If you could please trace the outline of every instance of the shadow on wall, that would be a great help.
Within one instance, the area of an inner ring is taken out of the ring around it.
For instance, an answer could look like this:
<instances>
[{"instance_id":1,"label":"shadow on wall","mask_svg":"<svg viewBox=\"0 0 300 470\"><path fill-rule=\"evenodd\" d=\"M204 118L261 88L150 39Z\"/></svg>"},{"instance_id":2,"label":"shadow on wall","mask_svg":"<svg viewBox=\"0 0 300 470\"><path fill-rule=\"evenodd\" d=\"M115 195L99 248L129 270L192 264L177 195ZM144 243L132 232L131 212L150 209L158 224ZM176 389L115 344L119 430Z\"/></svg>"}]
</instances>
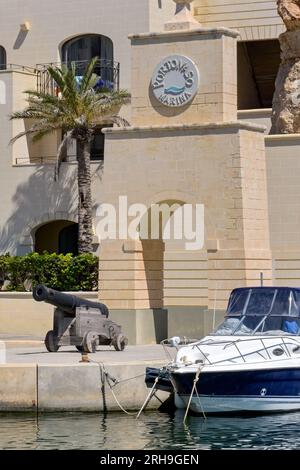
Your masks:
<instances>
[{"instance_id":1,"label":"shadow on wall","mask_svg":"<svg viewBox=\"0 0 300 470\"><path fill-rule=\"evenodd\" d=\"M30 236L35 228L42 224L52 220L64 218L66 214L70 216L71 220L77 218L77 194L76 165L62 164L61 173L59 182L54 182L54 167L49 165L35 168L33 173L28 175L28 171L33 170L33 167L26 167L15 168L17 178L18 172L25 173L24 182L18 185L11 201L13 208L10 216L1 229L0 234L0 253L10 252L12 254L22 255L27 253L32 250L32 240Z\"/></svg>"},{"instance_id":2,"label":"shadow on wall","mask_svg":"<svg viewBox=\"0 0 300 470\"><path fill-rule=\"evenodd\" d=\"M22 28L19 32L17 37L13 46L13 49L16 50L20 48L24 42L28 34L28 30L22 30Z\"/></svg>"}]
</instances>

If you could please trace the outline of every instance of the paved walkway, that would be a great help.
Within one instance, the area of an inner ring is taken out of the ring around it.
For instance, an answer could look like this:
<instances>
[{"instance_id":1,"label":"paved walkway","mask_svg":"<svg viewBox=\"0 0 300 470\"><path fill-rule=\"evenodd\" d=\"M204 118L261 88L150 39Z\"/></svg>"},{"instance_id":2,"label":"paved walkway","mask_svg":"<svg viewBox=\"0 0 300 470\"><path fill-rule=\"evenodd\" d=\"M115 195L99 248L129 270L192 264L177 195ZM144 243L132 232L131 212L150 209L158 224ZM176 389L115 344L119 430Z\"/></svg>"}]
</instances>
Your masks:
<instances>
[{"instance_id":1,"label":"paved walkway","mask_svg":"<svg viewBox=\"0 0 300 470\"><path fill-rule=\"evenodd\" d=\"M0 341L4 341L6 348L6 359L7 363L61 364L77 364L81 359L81 353L73 346L61 347L57 353L49 353L44 346L44 339L31 336L16 336L4 334L0 334ZM106 346L99 346L96 353L87 355L92 361L103 362L107 364L125 364L137 362L151 362L164 361L167 363L170 359L161 345L146 345L132 346L128 345L123 352L115 351L114 347ZM169 354L170 352L173 358L177 350L168 348Z\"/></svg>"},{"instance_id":2,"label":"paved walkway","mask_svg":"<svg viewBox=\"0 0 300 470\"><path fill-rule=\"evenodd\" d=\"M100 346L95 354L88 355L92 361L101 362L105 364L127 364L139 362L153 362L153 366L157 362L165 361L167 363L169 360L166 355L162 346L158 345L144 345L142 346L127 346L124 351L119 352L110 347L104 346ZM6 359L7 363L60 364L76 364L80 362L81 358L81 354L73 346L63 347L56 353L49 353L44 346L40 347L22 347L19 344L19 347L8 347L6 351Z\"/></svg>"}]
</instances>

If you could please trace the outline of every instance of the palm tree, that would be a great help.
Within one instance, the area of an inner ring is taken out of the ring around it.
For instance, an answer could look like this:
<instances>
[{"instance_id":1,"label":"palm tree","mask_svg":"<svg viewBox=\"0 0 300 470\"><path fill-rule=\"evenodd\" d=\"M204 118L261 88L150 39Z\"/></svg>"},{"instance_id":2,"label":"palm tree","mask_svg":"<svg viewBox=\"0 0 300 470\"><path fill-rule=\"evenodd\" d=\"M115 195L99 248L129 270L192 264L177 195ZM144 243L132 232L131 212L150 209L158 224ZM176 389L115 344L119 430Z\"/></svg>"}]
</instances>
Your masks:
<instances>
[{"instance_id":1,"label":"palm tree","mask_svg":"<svg viewBox=\"0 0 300 470\"><path fill-rule=\"evenodd\" d=\"M63 138L57 153L57 161L55 167L55 179L58 179L60 166L67 146L71 139L75 139L77 143L78 179L78 224L79 228L78 247L80 253L91 252L93 235L92 228L92 206L90 160L90 148L97 126L110 124L129 125L126 120L117 115L116 110L130 101L130 94L127 90L112 91L101 89L97 91L98 76L93 73L98 58L94 58L88 65L84 75L78 84L75 66L57 68L49 67L48 72L60 91L59 96L32 90L25 91L28 95L27 101L28 105L25 110L13 113L9 118L14 119L30 119L34 122L29 129L22 132L12 139L11 144L23 136L31 135L33 141L38 141L46 135L59 130L63 131Z\"/></svg>"}]
</instances>

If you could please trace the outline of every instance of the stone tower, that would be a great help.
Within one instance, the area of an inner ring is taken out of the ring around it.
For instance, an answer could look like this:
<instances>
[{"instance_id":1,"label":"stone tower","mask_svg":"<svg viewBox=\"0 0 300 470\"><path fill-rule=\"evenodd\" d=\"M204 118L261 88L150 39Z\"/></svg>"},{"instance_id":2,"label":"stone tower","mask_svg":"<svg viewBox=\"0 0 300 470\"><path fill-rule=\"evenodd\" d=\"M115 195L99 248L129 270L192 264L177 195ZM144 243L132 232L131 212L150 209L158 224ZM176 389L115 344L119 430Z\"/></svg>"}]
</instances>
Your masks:
<instances>
[{"instance_id":1,"label":"stone tower","mask_svg":"<svg viewBox=\"0 0 300 470\"><path fill-rule=\"evenodd\" d=\"M271 277L271 269L265 165L264 128L237 120L237 89L236 54L237 32L226 28L203 29L192 16L190 0L176 0L176 14L165 26L165 31L130 36L132 48L132 114L130 127L107 129L104 178L104 201L116 205L120 195L126 195L130 204L143 203L150 207L154 203L177 201L182 204L203 204L205 212L205 240L202 249L188 251L179 243L169 244L163 239L117 240L104 240L102 244L100 270L100 298L108 304L114 318L121 322L132 343L145 343L154 342L173 335L200 336L213 328L213 310L223 313L231 290L237 286L258 285L262 271L267 284Z\"/></svg>"}]
</instances>

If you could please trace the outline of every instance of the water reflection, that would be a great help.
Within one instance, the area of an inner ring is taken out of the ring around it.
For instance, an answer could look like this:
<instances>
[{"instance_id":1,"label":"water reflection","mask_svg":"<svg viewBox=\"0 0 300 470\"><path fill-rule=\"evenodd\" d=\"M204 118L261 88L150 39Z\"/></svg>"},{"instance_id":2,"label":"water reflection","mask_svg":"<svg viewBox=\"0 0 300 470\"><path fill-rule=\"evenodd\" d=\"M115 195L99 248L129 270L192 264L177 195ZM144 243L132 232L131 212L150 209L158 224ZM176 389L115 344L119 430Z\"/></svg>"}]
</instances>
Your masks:
<instances>
[{"instance_id":1,"label":"water reflection","mask_svg":"<svg viewBox=\"0 0 300 470\"><path fill-rule=\"evenodd\" d=\"M300 449L300 413L251 417L209 417L207 421L200 417L189 416L187 426L183 425L183 411L178 411L173 415L161 413L145 413L138 422L132 417L117 413L112 413L106 416L97 414L78 414L74 413L41 415L37 418L33 415L0 414L0 449L95 449L101 450L128 449L175 449L280 449Z\"/></svg>"}]
</instances>

